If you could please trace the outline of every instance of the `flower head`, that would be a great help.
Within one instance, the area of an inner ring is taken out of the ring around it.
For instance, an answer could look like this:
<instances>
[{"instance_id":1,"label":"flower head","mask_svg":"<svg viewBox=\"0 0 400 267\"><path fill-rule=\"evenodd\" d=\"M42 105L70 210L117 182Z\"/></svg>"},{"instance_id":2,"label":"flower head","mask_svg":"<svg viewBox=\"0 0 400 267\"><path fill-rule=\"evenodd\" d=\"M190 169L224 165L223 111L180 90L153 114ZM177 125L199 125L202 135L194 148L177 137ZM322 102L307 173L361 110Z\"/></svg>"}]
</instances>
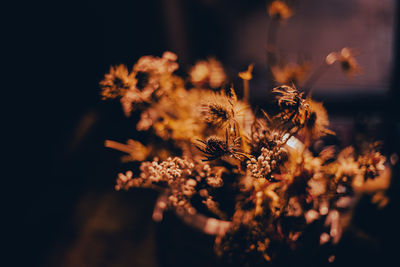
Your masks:
<instances>
[{"instance_id":1,"label":"flower head","mask_svg":"<svg viewBox=\"0 0 400 267\"><path fill-rule=\"evenodd\" d=\"M293 10L289 7L287 3L282 0L273 0L267 7L267 9L269 16L278 20L285 20L289 18L293 15Z\"/></svg>"},{"instance_id":2,"label":"flower head","mask_svg":"<svg viewBox=\"0 0 400 267\"><path fill-rule=\"evenodd\" d=\"M333 134L335 133L327 129L328 125L329 127L329 122L327 113L322 103L320 102L313 101L311 98L307 98L308 110L309 115L308 116L305 123L305 128L304 126L303 130L308 132L313 139L318 139L318 138L327 134Z\"/></svg>"},{"instance_id":3,"label":"flower head","mask_svg":"<svg viewBox=\"0 0 400 267\"><path fill-rule=\"evenodd\" d=\"M303 97L304 93L299 91L293 86L282 85L274 88L272 92L275 96L279 107L281 111L276 117L284 123L290 123L296 127L303 127L306 120L309 114L308 111L308 105L306 101Z\"/></svg>"},{"instance_id":4,"label":"flower head","mask_svg":"<svg viewBox=\"0 0 400 267\"><path fill-rule=\"evenodd\" d=\"M119 65L114 67L110 67L110 71L106 74L104 79L100 83L102 90L101 94L104 100L105 99L121 97L130 89L136 84L136 80L130 75L128 70L125 65Z\"/></svg>"},{"instance_id":5,"label":"flower head","mask_svg":"<svg viewBox=\"0 0 400 267\"><path fill-rule=\"evenodd\" d=\"M345 47L339 52L333 52L327 55L326 60L325 60L328 65L331 65L335 63L335 62L339 62L340 66L344 73L345 73L349 76L353 76L361 73L361 70L355 58L354 53L350 48L346 47Z\"/></svg>"},{"instance_id":6,"label":"flower head","mask_svg":"<svg viewBox=\"0 0 400 267\"><path fill-rule=\"evenodd\" d=\"M204 115L204 119L206 123L220 127L224 124L231 120L234 116L234 112L232 108L228 106L224 106L217 103L211 103L207 104L203 104L202 107L202 115Z\"/></svg>"},{"instance_id":7,"label":"flower head","mask_svg":"<svg viewBox=\"0 0 400 267\"><path fill-rule=\"evenodd\" d=\"M301 106L305 101L303 97L303 93L298 91L295 87L287 86L288 85L284 85L276 87L271 92L275 94L279 107L280 107L285 110L294 110Z\"/></svg>"},{"instance_id":8,"label":"flower head","mask_svg":"<svg viewBox=\"0 0 400 267\"><path fill-rule=\"evenodd\" d=\"M128 90L126 90L122 96L121 101L125 114L129 116L133 109L133 104L148 103L154 100L157 100L175 88L180 85L180 79L174 76L173 77L173 72L178 68L177 57L174 53L166 52L161 57L145 56L141 57L133 67L132 73L130 75L135 82Z\"/></svg>"},{"instance_id":9,"label":"flower head","mask_svg":"<svg viewBox=\"0 0 400 267\"><path fill-rule=\"evenodd\" d=\"M251 80L253 78L252 73L254 66L255 65L251 64L249 65L247 70L242 72L239 72L238 76L242 79L245 80Z\"/></svg>"},{"instance_id":10,"label":"flower head","mask_svg":"<svg viewBox=\"0 0 400 267\"><path fill-rule=\"evenodd\" d=\"M227 126L237 124L240 119L242 119L244 112L248 107L241 102L237 100L236 94L233 88L231 87L228 89L223 89L218 93L214 93L210 94L204 93L199 110L200 110L201 119L209 126L220 128Z\"/></svg>"},{"instance_id":11,"label":"flower head","mask_svg":"<svg viewBox=\"0 0 400 267\"><path fill-rule=\"evenodd\" d=\"M227 78L222 65L220 62L213 58L210 58L206 60L199 61L191 68L190 72L190 80L195 86L200 87L209 87L215 89L221 87Z\"/></svg>"},{"instance_id":12,"label":"flower head","mask_svg":"<svg viewBox=\"0 0 400 267\"><path fill-rule=\"evenodd\" d=\"M200 142L200 144L195 146L206 155L206 159L202 161L208 161L218 159L225 156L230 156L239 159L244 156L245 157L250 157L246 153L241 152L241 137L237 136L236 127L234 126L228 130L227 127L225 134L225 141L216 136L212 136L208 138L204 141L202 140L196 140Z\"/></svg>"},{"instance_id":13,"label":"flower head","mask_svg":"<svg viewBox=\"0 0 400 267\"><path fill-rule=\"evenodd\" d=\"M358 157L357 161L363 173L364 179L366 180L370 179L374 179L381 174L381 172L385 169L384 164L386 160L386 158L376 149L379 147L379 143L375 141L375 143L370 144L366 150L366 152Z\"/></svg>"},{"instance_id":14,"label":"flower head","mask_svg":"<svg viewBox=\"0 0 400 267\"><path fill-rule=\"evenodd\" d=\"M304 81L309 71L310 67L310 63L309 62L305 62L300 64L295 63L287 64L283 66L273 66L271 67L271 71L276 82L280 84L299 84L299 83Z\"/></svg>"}]
</instances>

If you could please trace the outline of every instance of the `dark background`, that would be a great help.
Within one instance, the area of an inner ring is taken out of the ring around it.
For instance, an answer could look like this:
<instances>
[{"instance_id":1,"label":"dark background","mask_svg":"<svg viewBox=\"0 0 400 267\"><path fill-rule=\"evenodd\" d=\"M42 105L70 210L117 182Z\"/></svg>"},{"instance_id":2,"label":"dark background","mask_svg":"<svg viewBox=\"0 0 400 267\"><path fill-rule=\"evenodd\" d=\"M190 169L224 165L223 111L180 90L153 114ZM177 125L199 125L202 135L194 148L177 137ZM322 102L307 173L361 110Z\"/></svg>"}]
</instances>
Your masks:
<instances>
[{"instance_id":1,"label":"dark background","mask_svg":"<svg viewBox=\"0 0 400 267\"><path fill-rule=\"evenodd\" d=\"M166 50L177 52L183 72L197 60L212 55L227 64L228 73L232 78L249 63L235 59L228 48L233 41L234 25L255 9L265 9L265 1L215 1L197 0L191 1L167 0L119 1L58 1L51 3L16 3L5 25L9 47L3 51L10 60L5 73L10 84L4 85L4 90L12 95L3 97L3 106L7 137L4 141L8 160L5 165L3 193L5 208L4 244L10 249L5 258L6 266L215 266L219 264L212 254L213 239L190 230L170 213L164 222L157 224L150 220L156 193L145 190L133 190L129 192L113 192L116 174L128 167L119 162L120 153L104 149L104 139L123 141L137 134L134 129L135 118L125 118L118 102L104 102L100 100L98 83L111 65L123 63L131 66L141 55L159 55ZM375 95L337 96L331 98L320 96L338 127L364 132L370 137L384 139L387 156L399 151L399 118L398 114L399 92L399 57L397 41L398 23L396 17L393 69L388 82L390 87ZM364 201L356 213L354 234L345 237L338 249L336 266L372 266L378 263L383 266L394 266L398 245L399 222L396 215L399 210L399 184L396 169L389 195L392 201L382 210L378 210ZM251 100L262 106L256 93Z\"/></svg>"}]
</instances>

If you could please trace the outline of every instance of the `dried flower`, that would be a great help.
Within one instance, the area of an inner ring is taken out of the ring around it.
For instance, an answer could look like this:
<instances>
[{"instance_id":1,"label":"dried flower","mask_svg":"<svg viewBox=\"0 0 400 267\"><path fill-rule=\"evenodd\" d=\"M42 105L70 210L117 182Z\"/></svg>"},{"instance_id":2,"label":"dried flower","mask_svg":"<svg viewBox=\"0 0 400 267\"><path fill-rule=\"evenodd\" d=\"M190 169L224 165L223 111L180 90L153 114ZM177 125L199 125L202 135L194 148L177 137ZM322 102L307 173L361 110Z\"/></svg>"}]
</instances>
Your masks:
<instances>
[{"instance_id":1,"label":"dried flower","mask_svg":"<svg viewBox=\"0 0 400 267\"><path fill-rule=\"evenodd\" d=\"M252 79L253 78L252 73L254 66L255 65L251 64L249 65L247 70L243 72L239 72L238 76L242 79L247 81Z\"/></svg>"},{"instance_id":2,"label":"dried flower","mask_svg":"<svg viewBox=\"0 0 400 267\"><path fill-rule=\"evenodd\" d=\"M282 165L288 158L287 153L288 153L286 149L282 147L276 148L278 149L270 150L264 147L261 150L261 155L256 159L252 159L247 162L247 168L250 172L252 177L259 178L265 178L271 181L275 180L272 174L274 172L279 172L279 169Z\"/></svg>"},{"instance_id":3,"label":"dried flower","mask_svg":"<svg viewBox=\"0 0 400 267\"><path fill-rule=\"evenodd\" d=\"M266 112L262 110L264 118L259 118L255 120L251 128L251 134L250 141L251 151L253 155L257 155L261 153L261 149L265 147L270 150L272 150L285 144L284 136L286 135L286 131L285 131L280 128L278 123L274 122Z\"/></svg>"},{"instance_id":4,"label":"dried flower","mask_svg":"<svg viewBox=\"0 0 400 267\"><path fill-rule=\"evenodd\" d=\"M129 139L126 144L124 144L117 142L109 140L105 140L105 146L111 148L130 154L129 158L127 159L134 161L142 161L146 159L149 154L151 150L150 146L149 148L145 146L141 143L137 141L130 139Z\"/></svg>"},{"instance_id":5,"label":"dried flower","mask_svg":"<svg viewBox=\"0 0 400 267\"><path fill-rule=\"evenodd\" d=\"M246 104L253 65L238 75L244 82L244 99L238 99L232 85L223 87L219 91L212 90L220 87L225 81L221 64L212 59L197 63L191 70L190 77L194 88L188 88L181 78L172 73L178 68L176 55L167 51L161 58L149 56L141 57L130 74L124 66L112 67L101 83L103 98L119 98L127 115L134 109L140 110L140 119L135 128L152 136L149 142L130 140L125 144L107 140L105 145L128 154L124 159L141 161L139 172L127 171L118 175L115 188L120 191L135 187L150 188L162 192L152 218L161 221L163 209L172 209L187 222L199 225L204 218L198 212L201 206L207 208L217 218L210 218L210 222L198 227L206 233L217 233L215 244L217 252L223 257L227 256L242 265L256 265L285 256L285 251L293 251L306 240L307 234L318 226L324 232L318 233L320 244L337 244L346 225L343 214L351 209L362 191L374 194L373 201L381 205L387 204L387 199L383 193L389 180L384 165L386 158L380 154L376 143L363 147L358 154L353 147L342 149L331 146L312 151L312 143L325 134L331 134L327 113L322 104L313 100L295 87L294 83L299 82L306 71L304 66L271 68L278 82L292 82L292 86L282 85L271 89L276 105L256 118L252 109ZM350 49L345 48L339 53L330 53L325 62L331 65L338 60L346 72L353 72L357 67ZM273 1L269 7L270 16L283 20L292 14L284 1ZM154 156L153 161L143 161Z\"/></svg>"},{"instance_id":6,"label":"dried flower","mask_svg":"<svg viewBox=\"0 0 400 267\"><path fill-rule=\"evenodd\" d=\"M361 70L355 58L354 53L350 48L346 47L345 47L339 52L333 52L329 54L326 58L326 62L329 66L330 65L334 64L335 62L339 62L342 70L345 73L349 76L353 76L361 73Z\"/></svg>"},{"instance_id":7,"label":"dried flower","mask_svg":"<svg viewBox=\"0 0 400 267\"><path fill-rule=\"evenodd\" d=\"M290 110L290 111L298 109L305 101L303 97L303 93L298 91L295 87L288 86L286 85L281 85L283 86L275 87L272 91L272 93L276 94L276 98L278 102L279 107L280 107L285 110Z\"/></svg>"},{"instance_id":8,"label":"dried flower","mask_svg":"<svg viewBox=\"0 0 400 267\"><path fill-rule=\"evenodd\" d=\"M274 0L268 5L267 9L269 16L278 20L285 20L289 18L293 15L293 11L288 5L285 1L281 0Z\"/></svg>"},{"instance_id":9,"label":"dried flower","mask_svg":"<svg viewBox=\"0 0 400 267\"><path fill-rule=\"evenodd\" d=\"M201 113L204 117L204 121L209 124L215 126L220 127L232 120L234 117L234 111L232 107L220 105L217 103L210 103L206 104L203 104Z\"/></svg>"},{"instance_id":10,"label":"dried flower","mask_svg":"<svg viewBox=\"0 0 400 267\"><path fill-rule=\"evenodd\" d=\"M271 71L276 82L280 84L294 84L296 85L304 81L310 69L310 62L304 62L299 64L295 63L286 64L283 66L273 66L271 67Z\"/></svg>"},{"instance_id":11,"label":"dried flower","mask_svg":"<svg viewBox=\"0 0 400 267\"><path fill-rule=\"evenodd\" d=\"M232 86L229 89L223 90L219 93L211 94L210 95L204 94L203 98L202 103L199 109L202 120L209 126L220 128L231 126L238 124L238 120L243 116L243 112L247 107L237 100L236 94Z\"/></svg>"},{"instance_id":12,"label":"dried flower","mask_svg":"<svg viewBox=\"0 0 400 267\"><path fill-rule=\"evenodd\" d=\"M131 171L127 171L126 174L120 173L118 176L117 183L115 187L115 188L117 191L123 189L127 190L131 187L133 186L132 180L133 176L133 172Z\"/></svg>"},{"instance_id":13,"label":"dried flower","mask_svg":"<svg viewBox=\"0 0 400 267\"><path fill-rule=\"evenodd\" d=\"M288 122L292 124L297 127L302 128L307 119L309 115L309 108L307 103L303 96L303 92L299 92L295 87L285 85L281 85L283 86L275 87L272 91L276 97L278 105L283 111L277 115L278 119L283 121L284 124Z\"/></svg>"},{"instance_id":14,"label":"dried flower","mask_svg":"<svg viewBox=\"0 0 400 267\"><path fill-rule=\"evenodd\" d=\"M213 58L208 59L203 61L199 61L194 65L190 71L190 80L195 86L202 87L209 87L215 89L221 87L225 82L227 78L222 65L220 62Z\"/></svg>"},{"instance_id":15,"label":"dried flower","mask_svg":"<svg viewBox=\"0 0 400 267\"><path fill-rule=\"evenodd\" d=\"M377 151L377 147L379 146L379 143L374 143L369 145L369 148L364 155L360 155L357 160L358 163L363 174L365 180L372 179L376 178L385 168L384 164L386 160L386 158Z\"/></svg>"},{"instance_id":16,"label":"dried flower","mask_svg":"<svg viewBox=\"0 0 400 267\"><path fill-rule=\"evenodd\" d=\"M232 156L238 159L245 153L240 152L240 137L235 137L232 141L227 131L226 133L224 141L218 137L214 136L207 138L206 141L198 140L202 145L196 145L197 148L206 155L206 159L204 159L208 161L213 160L220 158L224 156Z\"/></svg>"},{"instance_id":17,"label":"dried flower","mask_svg":"<svg viewBox=\"0 0 400 267\"><path fill-rule=\"evenodd\" d=\"M130 76L134 77L135 84L123 93L121 101L125 114L129 116L133 109L132 106L135 103L149 102L153 98L158 99L170 91L181 82L179 79L171 74L178 68L178 64L175 61L177 60L177 56L170 52L165 52L161 58L149 56L144 56L139 59L137 63L133 66L133 70Z\"/></svg>"},{"instance_id":18,"label":"dried flower","mask_svg":"<svg viewBox=\"0 0 400 267\"><path fill-rule=\"evenodd\" d=\"M313 139L317 139L327 134L333 134L335 133L327 129L329 122L327 113L322 103L314 101L309 98L306 100L308 107L308 115L305 123L305 127L303 129L309 137Z\"/></svg>"},{"instance_id":19,"label":"dried flower","mask_svg":"<svg viewBox=\"0 0 400 267\"><path fill-rule=\"evenodd\" d=\"M100 83L102 90L101 94L102 94L103 99L117 98L122 96L130 89L135 85L136 81L129 73L128 68L124 65L119 65L114 67L110 67L109 73L105 75L105 78Z\"/></svg>"}]
</instances>

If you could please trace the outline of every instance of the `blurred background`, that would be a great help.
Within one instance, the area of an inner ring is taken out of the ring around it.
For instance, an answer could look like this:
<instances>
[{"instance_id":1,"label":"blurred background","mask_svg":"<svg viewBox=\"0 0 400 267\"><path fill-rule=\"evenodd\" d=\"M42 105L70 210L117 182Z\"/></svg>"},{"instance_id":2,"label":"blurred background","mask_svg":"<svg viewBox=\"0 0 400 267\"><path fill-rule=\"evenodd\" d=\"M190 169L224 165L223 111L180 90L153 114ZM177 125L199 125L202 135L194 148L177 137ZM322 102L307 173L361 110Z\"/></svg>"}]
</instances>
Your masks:
<instances>
[{"instance_id":1,"label":"blurred background","mask_svg":"<svg viewBox=\"0 0 400 267\"><path fill-rule=\"evenodd\" d=\"M7 245L12 251L8 255L13 266L221 266L212 251L213 239L196 232L183 224L172 214L168 214L163 222L156 224L150 219L157 194L149 190L113 191L117 173L130 168L120 162L121 153L104 148L104 140L109 139L123 142L139 134L135 130L136 117L126 118L118 101L103 102L100 98L98 84L111 65L126 64L131 67L140 56L147 55L160 56L166 50L175 52L179 56L180 71L185 74L197 60L213 56L222 62L232 80L239 85L237 73L246 69L248 64L255 63L254 78L251 82L251 101L261 108L266 102L266 64L265 49L268 20L265 0L209 0L83 1L56 1L49 3L17 3L18 17L10 22L10 39L14 42L8 56L13 57L12 72L12 97L5 99L7 110L6 114L12 129L11 134L17 143L5 141L14 152L8 156L12 172L3 178L11 184L3 188L10 230L6 227ZM385 141L384 152L389 156L399 151L400 121L398 104L400 99L399 77L398 14L400 5L394 0L310 0L298 1L295 15L280 27L278 35L279 52L291 61L301 55L312 61L314 68L320 65L327 54L347 46L357 49L359 63L364 74L349 79L335 67L316 83L313 96L325 103L334 129L343 145L352 143L356 135ZM355 214L354 225L351 234L344 236L332 266L396 266L399 231L397 215L399 209L399 181L396 167L389 192L390 202L384 209L378 209L363 198Z\"/></svg>"}]
</instances>

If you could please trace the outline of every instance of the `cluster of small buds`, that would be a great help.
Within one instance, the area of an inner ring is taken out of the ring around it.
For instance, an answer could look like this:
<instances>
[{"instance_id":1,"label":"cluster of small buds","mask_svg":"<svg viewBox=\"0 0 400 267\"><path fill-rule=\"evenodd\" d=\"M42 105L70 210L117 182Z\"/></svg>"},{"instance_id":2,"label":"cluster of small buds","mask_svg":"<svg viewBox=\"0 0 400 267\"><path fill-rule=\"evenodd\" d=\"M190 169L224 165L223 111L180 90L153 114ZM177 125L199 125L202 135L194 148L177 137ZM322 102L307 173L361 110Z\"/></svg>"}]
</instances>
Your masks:
<instances>
[{"instance_id":1,"label":"cluster of small buds","mask_svg":"<svg viewBox=\"0 0 400 267\"><path fill-rule=\"evenodd\" d=\"M151 162L143 162L140 167L141 174L138 178L133 178L133 174L131 170L124 174L120 173L117 180L116 190L124 189L126 190L132 187L154 187L162 183L168 184L168 190L169 194L167 204L168 206L183 209L191 214L195 213L195 209L191 205L189 201L192 196L196 193L196 188L197 183L195 179L191 178L192 173L195 167L194 163L181 158L176 157L174 158L169 158L165 161L159 163L157 157Z\"/></svg>"},{"instance_id":2,"label":"cluster of small buds","mask_svg":"<svg viewBox=\"0 0 400 267\"><path fill-rule=\"evenodd\" d=\"M259 148L262 147L266 147L270 149L274 149L273 148L282 146L285 143L282 139L282 135L280 132L271 130L267 130L266 131L264 127L254 131L252 134L252 139L251 143L253 150L255 153L259 152Z\"/></svg>"},{"instance_id":3,"label":"cluster of small buds","mask_svg":"<svg viewBox=\"0 0 400 267\"><path fill-rule=\"evenodd\" d=\"M261 155L256 159L252 158L251 160L247 161L247 170L250 171L251 175L256 178L264 178L269 177L270 174L275 171L279 168L281 163L287 159L287 152L285 148L281 147L274 151L269 149L265 148L261 148Z\"/></svg>"},{"instance_id":4,"label":"cluster of small buds","mask_svg":"<svg viewBox=\"0 0 400 267\"><path fill-rule=\"evenodd\" d=\"M194 164L184 159L179 158L175 156L174 158L170 158L160 163L155 159L151 164L147 163L143 163L140 168L141 172L141 177L148 179L155 183L160 182L166 182L170 185L182 179L186 180L187 176L191 175L194 168Z\"/></svg>"},{"instance_id":5,"label":"cluster of small buds","mask_svg":"<svg viewBox=\"0 0 400 267\"><path fill-rule=\"evenodd\" d=\"M131 179L133 178L133 172L131 171L127 171L125 174L121 173L118 174L118 177L116 182L115 189L116 190L118 191L122 189L127 190L132 187L135 187L134 183L137 182L135 179ZM139 186L139 184L136 185Z\"/></svg>"},{"instance_id":6,"label":"cluster of small buds","mask_svg":"<svg viewBox=\"0 0 400 267\"><path fill-rule=\"evenodd\" d=\"M163 182L168 184L168 191L169 195L167 201L167 206L177 208L178 211L183 211L193 215L196 212L190 203L190 199L194 194L196 192L195 187L197 183L194 179L190 178L195 166L191 161L176 157L174 158L168 158L167 160L160 163L156 160L146 165L141 165L141 177L145 177L154 183L158 183Z\"/></svg>"},{"instance_id":7,"label":"cluster of small buds","mask_svg":"<svg viewBox=\"0 0 400 267\"><path fill-rule=\"evenodd\" d=\"M222 174L225 168L219 167L212 167L208 164L199 164L198 167L194 176L195 180L198 182L205 180L207 184L208 185L213 188L223 187L223 183Z\"/></svg>"},{"instance_id":8,"label":"cluster of small buds","mask_svg":"<svg viewBox=\"0 0 400 267\"><path fill-rule=\"evenodd\" d=\"M274 119L276 118L271 118L267 113L263 111L264 118L260 118L255 120L252 126L251 131L251 137L250 141L251 153L252 155L257 156L262 153L262 148L266 148L270 150L275 152L279 148L284 146L287 142L288 134L285 130L281 129L281 127Z\"/></svg>"},{"instance_id":9,"label":"cluster of small buds","mask_svg":"<svg viewBox=\"0 0 400 267\"><path fill-rule=\"evenodd\" d=\"M166 205L178 209L178 213L182 211L191 214L197 213L195 209L191 204L190 200L197 192L204 199L203 203L207 206L210 211L220 216L226 216L219 210L218 205L213 199L208 190L203 188L199 190L198 186L203 180L211 188L217 188L223 186L222 174L225 168L220 167L211 167L210 165L201 163L195 165L194 163L188 160L177 157L171 158L161 162L156 158L151 162L143 162L140 167L140 177L134 178L131 170L124 174L120 173L117 180L117 184L115 188L118 190L123 189L127 190L132 187L164 188L166 184L168 189L165 189L168 194Z\"/></svg>"},{"instance_id":10,"label":"cluster of small buds","mask_svg":"<svg viewBox=\"0 0 400 267\"><path fill-rule=\"evenodd\" d=\"M171 194L168 198L167 204L168 206L176 208L176 211L179 213L187 213L192 215L196 213L196 209L193 207L186 197L185 197L180 194L177 194L176 192Z\"/></svg>"},{"instance_id":11,"label":"cluster of small buds","mask_svg":"<svg viewBox=\"0 0 400 267\"><path fill-rule=\"evenodd\" d=\"M253 158L251 160L247 161L247 170L250 171L252 176L256 178L262 178L267 176L271 173L270 158L271 157L266 157L262 155L260 155L257 159L257 160Z\"/></svg>"}]
</instances>

